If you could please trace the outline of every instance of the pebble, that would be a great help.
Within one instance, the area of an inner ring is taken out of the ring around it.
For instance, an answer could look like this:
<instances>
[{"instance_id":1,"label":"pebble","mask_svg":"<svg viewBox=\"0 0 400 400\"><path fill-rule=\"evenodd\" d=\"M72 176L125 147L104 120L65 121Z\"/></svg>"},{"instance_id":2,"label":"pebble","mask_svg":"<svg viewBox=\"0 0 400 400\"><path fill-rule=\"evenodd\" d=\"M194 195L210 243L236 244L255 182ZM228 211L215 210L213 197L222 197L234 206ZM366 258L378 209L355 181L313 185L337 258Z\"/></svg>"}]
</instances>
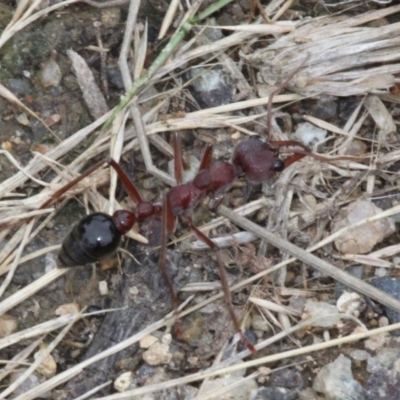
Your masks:
<instances>
[{"instance_id":1,"label":"pebble","mask_svg":"<svg viewBox=\"0 0 400 400\"><path fill-rule=\"evenodd\" d=\"M139 343L140 347L140 348L147 349L151 347L154 343L158 341L158 338L154 336L150 335L146 336L142 339L141 339Z\"/></svg>"},{"instance_id":2,"label":"pebble","mask_svg":"<svg viewBox=\"0 0 400 400\"><path fill-rule=\"evenodd\" d=\"M48 87L56 87L60 84L62 77L61 69L54 59L50 59L42 65L39 74L39 78L41 83L43 87L47 88Z\"/></svg>"},{"instance_id":3,"label":"pebble","mask_svg":"<svg viewBox=\"0 0 400 400\"><path fill-rule=\"evenodd\" d=\"M310 326L321 327L327 328L336 326L340 321L339 311L337 307L333 305L323 302L318 302L310 300L307 300L305 304L304 311L302 317L302 321L307 321L307 320L320 317L320 319L310 324ZM322 318L326 316L326 318ZM337 315L330 315L335 314Z\"/></svg>"},{"instance_id":4,"label":"pebble","mask_svg":"<svg viewBox=\"0 0 400 400\"><path fill-rule=\"evenodd\" d=\"M350 315L355 315L355 313L360 307L363 301L361 297L358 293L344 291L342 295L338 299L336 304L339 311Z\"/></svg>"},{"instance_id":5,"label":"pebble","mask_svg":"<svg viewBox=\"0 0 400 400\"><path fill-rule=\"evenodd\" d=\"M324 120L329 120L337 116L337 111L338 105L335 97L324 95L320 95L316 103L312 108L311 112L314 117Z\"/></svg>"},{"instance_id":6,"label":"pebble","mask_svg":"<svg viewBox=\"0 0 400 400\"><path fill-rule=\"evenodd\" d=\"M351 97L346 97L340 98L338 106L338 115L339 117L347 122L347 121L350 117L356 108L357 108L361 101L359 97L353 96Z\"/></svg>"},{"instance_id":7,"label":"pebble","mask_svg":"<svg viewBox=\"0 0 400 400\"><path fill-rule=\"evenodd\" d=\"M11 142L9 141L5 141L1 143L1 148L4 150L11 152L13 148L13 146Z\"/></svg>"},{"instance_id":8,"label":"pebble","mask_svg":"<svg viewBox=\"0 0 400 400\"><path fill-rule=\"evenodd\" d=\"M193 69L192 69L187 73L185 77L187 81L192 80L189 89L192 95L201 109L205 109L231 103L233 96L234 88L228 75L224 72L222 68L218 67L210 69L208 68L198 67Z\"/></svg>"},{"instance_id":9,"label":"pebble","mask_svg":"<svg viewBox=\"0 0 400 400\"><path fill-rule=\"evenodd\" d=\"M246 379L239 385L237 385L233 388L224 392L224 396L218 397L219 399L240 400L256 399L256 397L252 397L252 393L257 389L257 382L253 379ZM199 398L201 398L209 396L209 398L217 399L217 397L211 397L212 393L216 391L220 390L234 384L238 382L238 376L227 376L222 378L217 378L209 381L204 389L199 392Z\"/></svg>"},{"instance_id":10,"label":"pebble","mask_svg":"<svg viewBox=\"0 0 400 400\"><path fill-rule=\"evenodd\" d=\"M44 121L47 126L50 127L56 124L61 121L61 115L59 114L53 114L51 115L44 120L46 121Z\"/></svg>"},{"instance_id":11,"label":"pebble","mask_svg":"<svg viewBox=\"0 0 400 400\"><path fill-rule=\"evenodd\" d=\"M400 277L380 277L372 280L371 283L373 286L392 296L398 300L400 300ZM398 323L400 322L400 313L395 311L388 307L383 306L385 313L391 324ZM395 330L397 331L392 331L392 334L398 336L400 335L400 330Z\"/></svg>"},{"instance_id":12,"label":"pebble","mask_svg":"<svg viewBox=\"0 0 400 400\"><path fill-rule=\"evenodd\" d=\"M377 221L366 223L361 226L350 229L341 234L335 241L335 245L338 250L345 254L364 254L370 252L376 244L380 243L385 238L396 232L394 222L389 218L384 218ZM335 219L332 226L332 233L366 218L371 217L383 211L368 200L357 200L341 210Z\"/></svg>"},{"instance_id":13,"label":"pebble","mask_svg":"<svg viewBox=\"0 0 400 400\"><path fill-rule=\"evenodd\" d=\"M124 89L124 85L121 72L117 66L108 66L106 72L107 70L107 77L110 82L118 89Z\"/></svg>"},{"instance_id":14,"label":"pebble","mask_svg":"<svg viewBox=\"0 0 400 400\"><path fill-rule=\"evenodd\" d=\"M106 8L102 9L101 14L101 22L105 28L113 28L117 27L120 22L121 18L121 9L118 7L108 7L110 8Z\"/></svg>"},{"instance_id":15,"label":"pebble","mask_svg":"<svg viewBox=\"0 0 400 400\"><path fill-rule=\"evenodd\" d=\"M32 152L36 152L41 154L45 154L49 152L52 148L53 147L46 145L48 144L44 144L38 143L40 144L36 144L32 145L31 150ZM53 228L49 228L49 223L46 227L48 228L46 229L51 229Z\"/></svg>"},{"instance_id":16,"label":"pebble","mask_svg":"<svg viewBox=\"0 0 400 400\"><path fill-rule=\"evenodd\" d=\"M351 367L351 360L341 354L336 360L322 367L314 381L313 388L316 392L323 393L326 400L364 400L363 388L359 382L353 378Z\"/></svg>"},{"instance_id":17,"label":"pebble","mask_svg":"<svg viewBox=\"0 0 400 400\"><path fill-rule=\"evenodd\" d=\"M142 185L144 189L149 190L157 188L159 185L159 183L157 179L153 177L149 177L142 180Z\"/></svg>"},{"instance_id":18,"label":"pebble","mask_svg":"<svg viewBox=\"0 0 400 400\"><path fill-rule=\"evenodd\" d=\"M156 368L153 367L146 363L143 363L135 372L138 383L141 386L145 384L146 384L147 380L154 376L156 373Z\"/></svg>"},{"instance_id":19,"label":"pebble","mask_svg":"<svg viewBox=\"0 0 400 400\"><path fill-rule=\"evenodd\" d=\"M376 268L374 272L376 277L383 277L388 275L388 268L384 268L383 267L379 268Z\"/></svg>"},{"instance_id":20,"label":"pebble","mask_svg":"<svg viewBox=\"0 0 400 400\"><path fill-rule=\"evenodd\" d=\"M353 140L348 147L345 154L351 156L356 156L354 157L360 156L366 153L368 148L367 149L367 145L362 141L358 140Z\"/></svg>"},{"instance_id":21,"label":"pebble","mask_svg":"<svg viewBox=\"0 0 400 400\"><path fill-rule=\"evenodd\" d=\"M369 357L367 361L367 365L366 370L370 373L375 372L381 369L387 370L392 367L395 362L400 356L400 348L388 347L383 348L379 349L374 357Z\"/></svg>"},{"instance_id":22,"label":"pebble","mask_svg":"<svg viewBox=\"0 0 400 400\"><path fill-rule=\"evenodd\" d=\"M370 356L370 355L367 351L358 349L351 351L350 355L354 360L363 361L367 360Z\"/></svg>"},{"instance_id":23,"label":"pebble","mask_svg":"<svg viewBox=\"0 0 400 400\"><path fill-rule=\"evenodd\" d=\"M47 253L45 257L45 271L46 273L56 268L57 268L57 259L54 253Z\"/></svg>"},{"instance_id":24,"label":"pebble","mask_svg":"<svg viewBox=\"0 0 400 400\"><path fill-rule=\"evenodd\" d=\"M0 316L0 338L6 337L17 331L18 327L18 319L12 315L8 314L4 314Z\"/></svg>"},{"instance_id":25,"label":"pebble","mask_svg":"<svg viewBox=\"0 0 400 400\"><path fill-rule=\"evenodd\" d=\"M311 123L306 122L304 123L299 123L296 131L294 134L295 138L305 144L306 146L311 147L316 143L324 140L327 135L327 131L311 124Z\"/></svg>"},{"instance_id":26,"label":"pebble","mask_svg":"<svg viewBox=\"0 0 400 400\"><path fill-rule=\"evenodd\" d=\"M49 379L55 375L57 370L57 365L52 355L48 354L42 361L37 368L36 371L45 377ZM43 357L45 350L46 352L46 347L44 347L34 354L34 359L36 360L42 357Z\"/></svg>"},{"instance_id":27,"label":"pebble","mask_svg":"<svg viewBox=\"0 0 400 400\"><path fill-rule=\"evenodd\" d=\"M153 366L158 365L167 364L172 360L172 355L169 351L169 344L162 343L156 342L146 351L143 353L143 357L144 361Z\"/></svg>"},{"instance_id":28,"label":"pebble","mask_svg":"<svg viewBox=\"0 0 400 400\"><path fill-rule=\"evenodd\" d=\"M383 334L374 335L364 341L364 347L368 350L375 351L380 348L384 346L386 342L388 337L386 333L381 333Z\"/></svg>"},{"instance_id":29,"label":"pebble","mask_svg":"<svg viewBox=\"0 0 400 400\"><path fill-rule=\"evenodd\" d=\"M220 29L217 23L215 18L212 17L207 20L207 28L202 32L202 36L203 34L208 39L213 42L219 40L223 38L223 34L222 29ZM217 26L216 28L214 27Z\"/></svg>"},{"instance_id":30,"label":"pebble","mask_svg":"<svg viewBox=\"0 0 400 400\"><path fill-rule=\"evenodd\" d=\"M271 373L270 380L270 385L272 386L294 390L301 390L304 386L304 381L302 376L299 371L292 368L284 368L286 369L277 370Z\"/></svg>"},{"instance_id":31,"label":"pebble","mask_svg":"<svg viewBox=\"0 0 400 400\"><path fill-rule=\"evenodd\" d=\"M55 314L59 316L70 315L75 315L79 313L80 309L78 304L74 302L72 303L67 303L60 306L56 309Z\"/></svg>"},{"instance_id":32,"label":"pebble","mask_svg":"<svg viewBox=\"0 0 400 400\"><path fill-rule=\"evenodd\" d=\"M124 392L128 390L132 389L136 387L133 373L130 371L126 372L125 372L118 376L114 382L114 388L119 392Z\"/></svg>"},{"instance_id":33,"label":"pebble","mask_svg":"<svg viewBox=\"0 0 400 400\"><path fill-rule=\"evenodd\" d=\"M399 398L400 376L398 372L391 369L386 370L381 369L370 375L364 385L365 393L365 400L394 400Z\"/></svg>"},{"instance_id":34,"label":"pebble","mask_svg":"<svg viewBox=\"0 0 400 400\"><path fill-rule=\"evenodd\" d=\"M363 278L364 280L364 273L365 269L363 266L359 265L356 265L345 268L345 272L346 272L350 275L362 280ZM338 298L341 296L344 291L351 292L352 289L348 287L341 283L341 282L337 281L335 285L335 297Z\"/></svg>"},{"instance_id":35,"label":"pebble","mask_svg":"<svg viewBox=\"0 0 400 400\"><path fill-rule=\"evenodd\" d=\"M388 318L384 316L383 316L379 318L378 322L378 326L381 327L385 327L390 325Z\"/></svg>"},{"instance_id":36,"label":"pebble","mask_svg":"<svg viewBox=\"0 0 400 400\"><path fill-rule=\"evenodd\" d=\"M32 86L29 80L27 79L14 79L12 78L7 80L7 86L9 90L15 94L24 96L31 92Z\"/></svg>"},{"instance_id":37,"label":"pebble","mask_svg":"<svg viewBox=\"0 0 400 400\"><path fill-rule=\"evenodd\" d=\"M99 282L99 291L102 296L104 296L108 294L108 285L107 281L104 280Z\"/></svg>"},{"instance_id":38,"label":"pebble","mask_svg":"<svg viewBox=\"0 0 400 400\"><path fill-rule=\"evenodd\" d=\"M292 391L285 388L275 387L266 387L264 388L260 388L252 391L250 395L249 400L264 400L268 399L279 400L296 400L298 397L296 391Z\"/></svg>"},{"instance_id":39,"label":"pebble","mask_svg":"<svg viewBox=\"0 0 400 400\"><path fill-rule=\"evenodd\" d=\"M320 398L315 392L312 388L306 388L298 393L298 399L301 400L320 400Z\"/></svg>"},{"instance_id":40,"label":"pebble","mask_svg":"<svg viewBox=\"0 0 400 400\"><path fill-rule=\"evenodd\" d=\"M251 321L252 327L254 330L258 330L267 332L270 331L271 327L269 323L266 319L266 318L260 315L254 315Z\"/></svg>"},{"instance_id":41,"label":"pebble","mask_svg":"<svg viewBox=\"0 0 400 400\"><path fill-rule=\"evenodd\" d=\"M24 113L22 113L16 116L16 118L17 122L24 126L28 126L30 122L26 114Z\"/></svg>"}]
</instances>

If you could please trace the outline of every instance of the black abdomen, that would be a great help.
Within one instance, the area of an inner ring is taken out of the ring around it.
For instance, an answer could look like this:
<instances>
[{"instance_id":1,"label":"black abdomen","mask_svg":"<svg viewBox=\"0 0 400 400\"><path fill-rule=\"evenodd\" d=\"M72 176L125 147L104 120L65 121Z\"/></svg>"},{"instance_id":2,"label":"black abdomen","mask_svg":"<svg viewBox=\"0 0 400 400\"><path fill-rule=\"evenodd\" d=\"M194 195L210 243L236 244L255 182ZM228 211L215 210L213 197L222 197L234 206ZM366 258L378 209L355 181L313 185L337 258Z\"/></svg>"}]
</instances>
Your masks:
<instances>
[{"instance_id":1,"label":"black abdomen","mask_svg":"<svg viewBox=\"0 0 400 400\"><path fill-rule=\"evenodd\" d=\"M117 250L121 238L121 234L118 230L111 216L107 214L98 212L88 215L75 225L72 230L63 242L58 257L58 267L68 267L79 266L99 261L104 258L110 255Z\"/></svg>"}]
</instances>

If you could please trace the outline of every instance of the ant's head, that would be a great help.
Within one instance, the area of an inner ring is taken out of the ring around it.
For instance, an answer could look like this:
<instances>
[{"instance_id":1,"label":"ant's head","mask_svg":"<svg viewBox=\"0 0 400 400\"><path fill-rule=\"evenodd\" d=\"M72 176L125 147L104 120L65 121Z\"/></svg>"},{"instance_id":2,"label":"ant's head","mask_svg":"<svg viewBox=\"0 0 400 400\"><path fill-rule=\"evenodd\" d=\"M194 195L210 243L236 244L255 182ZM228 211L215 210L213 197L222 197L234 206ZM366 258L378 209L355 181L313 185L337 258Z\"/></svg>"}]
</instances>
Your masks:
<instances>
[{"instance_id":1,"label":"ant's head","mask_svg":"<svg viewBox=\"0 0 400 400\"><path fill-rule=\"evenodd\" d=\"M120 234L124 234L128 232L132 228L136 221L135 215L131 212L126 210L119 210L114 212L112 219L114 222Z\"/></svg>"}]
</instances>

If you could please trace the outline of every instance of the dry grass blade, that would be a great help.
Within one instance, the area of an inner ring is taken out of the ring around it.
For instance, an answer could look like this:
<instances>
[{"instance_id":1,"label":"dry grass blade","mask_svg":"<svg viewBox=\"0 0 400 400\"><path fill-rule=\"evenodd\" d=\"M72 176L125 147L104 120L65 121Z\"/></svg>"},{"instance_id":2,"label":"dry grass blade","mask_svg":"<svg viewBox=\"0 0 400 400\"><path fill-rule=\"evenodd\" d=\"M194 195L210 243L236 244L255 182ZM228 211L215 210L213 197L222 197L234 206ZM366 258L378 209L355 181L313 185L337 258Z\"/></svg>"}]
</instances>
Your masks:
<instances>
[{"instance_id":1,"label":"dry grass blade","mask_svg":"<svg viewBox=\"0 0 400 400\"><path fill-rule=\"evenodd\" d=\"M76 76L87 106L93 118L98 119L108 112L109 108L103 95L96 82L92 72L82 57L71 49L66 51L72 63L72 67Z\"/></svg>"},{"instance_id":2,"label":"dry grass blade","mask_svg":"<svg viewBox=\"0 0 400 400\"><path fill-rule=\"evenodd\" d=\"M13 308L22 302L30 297L35 293L42 289L66 273L68 269L54 269L33 282L22 289L16 292L4 300L0 304L0 315Z\"/></svg>"},{"instance_id":3,"label":"dry grass blade","mask_svg":"<svg viewBox=\"0 0 400 400\"><path fill-rule=\"evenodd\" d=\"M52 320L47 321L41 324L35 326L15 333L9 336L0 339L0 349L8 347L14 344L37 336L44 335L48 333L59 329L69 324L76 319L76 316L69 314L70 315L61 316Z\"/></svg>"},{"instance_id":4,"label":"dry grass blade","mask_svg":"<svg viewBox=\"0 0 400 400\"><path fill-rule=\"evenodd\" d=\"M362 264L370 266L378 267L383 268L391 268L394 266L392 262L386 261L376 257L373 257L369 255L350 254L346 254L341 257L343 260L347 260L351 261L356 264Z\"/></svg>"},{"instance_id":5,"label":"dry grass blade","mask_svg":"<svg viewBox=\"0 0 400 400\"><path fill-rule=\"evenodd\" d=\"M102 389L112 385L113 381L111 380L97 386L83 395L78 397L75 399L73 400L81 400L90 399L92 395L96 394L98 392Z\"/></svg>"},{"instance_id":6,"label":"dry grass blade","mask_svg":"<svg viewBox=\"0 0 400 400\"><path fill-rule=\"evenodd\" d=\"M237 245L241 244L248 243L256 239L255 235L248 232L239 232L228 236L213 238L213 242L218 245L219 248L223 248L228 247L233 245ZM208 246L198 240L194 242L190 245L191 250L208 250Z\"/></svg>"},{"instance_id":7,"label":"dry grass blade","mask_svg":"<svg viewBox=\"0 0 400 400\"><path fill-rule=\"evenodd\" d=\"M378 140L379 143L385 144L386 140L386 136L391 133L396 132L396 125L394 121L392 116L378 96L374 95L370 95L366 98L364 103L371 116L374 120L379 130L377 135L379 135Z\"/></svg>"},{"instance_id":8,"label":"dry grass blade","mask_svg":"<svg viewBox=\"0 0 400 400\"><path fill-rule=\"evenodd\" d=\"M372 91L386 89L394 85L393 75L400 72L400 64L388 64L390 63L399 59L399 40L397 34L400 25L396 23L378 27L357 27L360 25L395 13L400 10L399 6L393 6L382 10L372 11L363 15L345 19L335 16L312 19L298 23L293 32L278 39L269 46L246 57L247 61L255 65L262 60L264 72L271 74L265 79L272 80L271 72L275 70L275 78L277 82L281 81L282 77L288 75L303 58L307 53L308 59L297 76L290 85L292 89L301 94L307 96L323 93L338 96L345 96L365 94ZM386 65L381 69L373 67L369 69L368 64L380 62ZM389 65L393 68L388 70Z\"/></svg>"},{"instance_id":9,"label":"dry grass blade","mask_svg":"<svg viewBox=\"0 0 400 400\"><path fill-rule=\"evenodd\" d=\"M140 38L138 25L136 25L135 36L136 37L135 44L136 49L135 50L135 54L134 71L133 75L135 80L139 79L143 71L144 66L147 52L148 34L148 25L146 22L144 29L142 37Z\"/></svg>"},{"instance_id":10,"label":"dry grass blade","mask_svg":"<svg viewBox=\"0 0 400 400\"><path fill-rule=\"evenodd\" d=\"M166 13L159 32L158 39L159 40L161 40L165 35L167 31L173 22L173 19L175 15L179 5L180 1L178 0L172 0L169 5L168 9Z\"/></svg>"},{"instance_id":11,"label":"dry grass blade","mask_svg":"<svg viewBox=\"0 0 400 400\"><path fill-rule=\"evenodd\" d=\"M275 303L271 301L255 297L251 297L250 296L249 301L256 305L260 307L262 307L275 312L284 313L290 315L296 316L300 316L299 312L289 307L283 306L279 304Z\"/></svg>"},{"instance_id":12,"label":"dry grass blade","mask_svg":"<svg viewBox=\"0 0 400 400\"><path fill-rule=\"evenodd\" d=\"M294 24L290 22L279 23L281 24L259 25L251 25L229 26L221 26L217 28L226 30L244 32L248 32L264 35L283 33L287 33L294 30Z\"/></svg>"}]
</instances>

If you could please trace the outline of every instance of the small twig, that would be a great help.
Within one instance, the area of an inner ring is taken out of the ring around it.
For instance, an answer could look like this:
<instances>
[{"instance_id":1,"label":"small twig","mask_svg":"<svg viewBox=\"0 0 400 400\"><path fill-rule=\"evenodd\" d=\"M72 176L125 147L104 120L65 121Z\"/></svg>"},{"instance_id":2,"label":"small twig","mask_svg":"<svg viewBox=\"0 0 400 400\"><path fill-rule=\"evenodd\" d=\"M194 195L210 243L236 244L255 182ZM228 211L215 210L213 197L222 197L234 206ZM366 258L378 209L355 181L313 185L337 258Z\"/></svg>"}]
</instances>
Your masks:
<instances>
[{"instance_id":1,"label":"small twig","mask_svg":"<svg viewBox=\"0 0 400 400\"><path fill-rule=\"evenodd\" d=\"M180 2L179 0L171 0L170 4L166 13L162 24L160 30L158 37L158 41L162 39L172 23Z\"/></svg>"},{"instance_id":2,"label":"small twig","mask_svg":"<svg viewBox=\"0 0 400 400\"><path fill-rule=\"evenodd\" d=\"M100 72L102 87L104 93L107 97L109 92L107 74L107 51L100 51ZM96 38L97 44L100 50L104 50L103 42L102 41L100 29L98 28L95 33L96 34Z\"/></svg>"}]
</instances>

